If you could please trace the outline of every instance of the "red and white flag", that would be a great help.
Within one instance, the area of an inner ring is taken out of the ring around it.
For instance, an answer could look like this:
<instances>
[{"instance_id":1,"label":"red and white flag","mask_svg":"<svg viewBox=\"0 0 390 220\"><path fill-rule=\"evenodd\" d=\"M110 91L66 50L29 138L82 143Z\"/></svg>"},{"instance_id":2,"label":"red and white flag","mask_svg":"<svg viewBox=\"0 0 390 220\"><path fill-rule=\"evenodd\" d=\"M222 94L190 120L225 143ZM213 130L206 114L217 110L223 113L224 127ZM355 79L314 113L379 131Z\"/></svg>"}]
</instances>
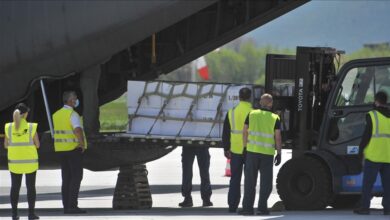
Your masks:
<instances>
[{"instance_id":1,"label":"red and white flag","mask_svg":"<svg viewBox=\"0 0 390 220\"><path fill-rule=\"evenodd\" d=\"M196 68L201 78L205 80L209 80L209 73L205 58L203 57L205 56L202 56L198 58L196 64Z\"/></svg>"}]
</instances>

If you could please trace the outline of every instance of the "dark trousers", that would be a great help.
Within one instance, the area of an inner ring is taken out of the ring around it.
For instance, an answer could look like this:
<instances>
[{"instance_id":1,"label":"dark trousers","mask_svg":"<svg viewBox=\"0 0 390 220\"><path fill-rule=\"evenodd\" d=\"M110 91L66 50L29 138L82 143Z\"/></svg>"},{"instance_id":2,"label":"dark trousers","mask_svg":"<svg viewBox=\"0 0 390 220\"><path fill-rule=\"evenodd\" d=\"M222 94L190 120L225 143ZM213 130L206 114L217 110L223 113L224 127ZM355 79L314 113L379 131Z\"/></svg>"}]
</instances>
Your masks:
<instances>
[{"instance_id":1,"label":"dark trousers","mask_svg":"<svg viewBox=\"0 0 390 220\"><path fill-rule=\"evenodd\" d=\"M256 192L256 184L259 171L260 173L260 189L258 205L258 210L262 211L267 210L267 201L272 191L273 175L273 156L257 153L247 152L246 156L245 167L244 193L243 204L243 209L247 211L252 211Z\"/></svg>"},{"instance_id":2,"label":"dark trousers","mask_svg":"<svg viewBox=\"0 0 390 220\"><path fill-rule=\"evenodd\" d=\"M12 211L13 215L17 216L17 211L19 196L23 174L16 174L11 172L11 188L10 195ZM36 197L36 190L35 186L36 178L36 172L32 172L34 173L25 174L26 178L27 196L29 209L29 213L32 214L34 213Z\"/></svg>"},{"instance_id":3,"label":"dark trousers","mask_svg":"<svg viewBox=\"0 0 390 220\"><path fill-rule=\"evenodd\" d=\"M191 198L192 185L193 169L192 169L195 156L196 155L199 168L201 180L201 188L200 186L202 200L210 200L212 192L210 182L209 172L210 162L210 158L209 149L205 147L183 147L182 150L182 189L181 187L182 195L186 198Z\"/></svg>"},{"instance_id":4,"label":"dark trousers","mask_svg":"<svg viewBox=\"0 0 390 220\"><path fill-rule=\"evenodd\" d=\"M369 209L370 205L370 201L372 197L371 194L373 186L376 180L377 174L380 173L381 177L382 185L384 192L382 203L385 211L390 211L390 163L380 163L372 162L366 159L364 163L363 174L363 180L361 204L362 208Z\"/></svg>"},{"instance_id":5,"label":"dark trousers","mask_svg":"<svg viewBox=\"0 0 390 220\"><path fill-rule=\"evenodd\" d=\"M66 152L61 152L60 155L61 164L62 180L62 201L64 209L73 209L78 207L78 198L81 181L83 177L83 167L82 163L83 159L83 155L80 148L76 148L75 150Z\"/></svg>"},{"instance_id":6,"label":"dark trousers","mask_svg":"<svg viewBox=\"0 0 390 220\"><path fill-rule=\"evenodd\" d=\"M229 187L228 197L228 201L229 209L237 209L238 206L240 201L241 195L241 181L244 163L245 163L245 159L243 155L231 153L230 167L231 171L231 175Z\"/></svg>"}]
</instances>

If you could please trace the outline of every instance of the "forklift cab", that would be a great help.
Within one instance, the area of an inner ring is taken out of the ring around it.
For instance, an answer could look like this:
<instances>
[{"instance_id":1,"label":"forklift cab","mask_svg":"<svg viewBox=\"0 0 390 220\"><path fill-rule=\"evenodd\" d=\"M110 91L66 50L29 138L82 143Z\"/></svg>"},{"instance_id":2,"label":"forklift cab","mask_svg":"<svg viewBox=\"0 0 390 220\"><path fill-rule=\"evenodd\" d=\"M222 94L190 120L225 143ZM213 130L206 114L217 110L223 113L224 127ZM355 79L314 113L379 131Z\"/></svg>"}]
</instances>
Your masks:
<instances>
[{"instance_id":1,"label":"forklift cab","mask_svg":"<svg viewBox=\"0 0 390 220\"><path fill-rule=\"evenodd\" d=\"M360 198L362 182L361 178L362 166L362 149L358 148L366 125L365 117L368 111L373 110L374 96L378 91L383 91L390 95L390 58L376 58L355 60L347 63L336 74L336 65L340 60L340 52L332 48L310 47L298 47L296 56L284 55L267 55L266 80L265 91L274 95L274 111L280 114L282 123L283 147L292 149L292 159L286 162L280 170L277 179L277 190L287 209L302 210L322 209L329 205L335 208L352 208ZM379 196L383 193L379 178L374 186L374 193ZM294 91L288 94L284 91Z\"/></svg>"}]
</instances>

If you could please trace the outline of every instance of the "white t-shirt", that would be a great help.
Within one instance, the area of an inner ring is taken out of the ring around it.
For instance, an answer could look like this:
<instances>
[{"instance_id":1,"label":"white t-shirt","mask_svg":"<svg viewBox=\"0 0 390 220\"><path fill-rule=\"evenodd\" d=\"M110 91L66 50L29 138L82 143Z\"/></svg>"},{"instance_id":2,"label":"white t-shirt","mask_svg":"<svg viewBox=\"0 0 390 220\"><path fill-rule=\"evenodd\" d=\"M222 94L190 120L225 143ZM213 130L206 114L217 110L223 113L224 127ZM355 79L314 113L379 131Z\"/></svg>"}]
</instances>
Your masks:
<instances>
[{"instance_id":1,"label":"white t-shirt","mask_svg":"<svg viewBox=\"0 0 390 220\"><path fill-rule=\"evenodd\" d=\"M71 120L72 128L74 129L78 127L81 128L83 128L81 124L79 115L75 112L74 111L71 115ZM72 110L74 109L70 106L66 105L64 105L64 108L68 109L72 109Z\"/></svg>"}]
</instances>

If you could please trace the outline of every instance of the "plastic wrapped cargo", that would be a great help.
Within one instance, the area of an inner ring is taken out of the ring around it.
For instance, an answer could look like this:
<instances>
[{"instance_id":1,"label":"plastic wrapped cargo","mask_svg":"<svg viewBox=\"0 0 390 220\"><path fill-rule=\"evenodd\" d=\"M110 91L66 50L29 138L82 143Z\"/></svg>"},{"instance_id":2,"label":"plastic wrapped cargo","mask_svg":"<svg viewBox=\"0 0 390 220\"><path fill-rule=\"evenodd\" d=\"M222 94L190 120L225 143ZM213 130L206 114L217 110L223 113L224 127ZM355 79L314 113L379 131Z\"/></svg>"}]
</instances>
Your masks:
<instances>
[{"instance_id":1,"label":"plastic wrapped cargo","mask_svg":"<svg viewBox=\"0 0 390 220\"><path fill-rule=\"evenodd\" d=\"M223 122L229 109L237 105L239 101L238 95L240 88L247 87L253 90L256 86L255 94L262 94L262 87L246 84L228 84L206 83L169 82L165 81L128 81L128 98L127 102L129 121L127 131L127 135L134 138L149 138L183 140L189 140L220 141L222 137Z\"/></svg>"}]
</instances>

